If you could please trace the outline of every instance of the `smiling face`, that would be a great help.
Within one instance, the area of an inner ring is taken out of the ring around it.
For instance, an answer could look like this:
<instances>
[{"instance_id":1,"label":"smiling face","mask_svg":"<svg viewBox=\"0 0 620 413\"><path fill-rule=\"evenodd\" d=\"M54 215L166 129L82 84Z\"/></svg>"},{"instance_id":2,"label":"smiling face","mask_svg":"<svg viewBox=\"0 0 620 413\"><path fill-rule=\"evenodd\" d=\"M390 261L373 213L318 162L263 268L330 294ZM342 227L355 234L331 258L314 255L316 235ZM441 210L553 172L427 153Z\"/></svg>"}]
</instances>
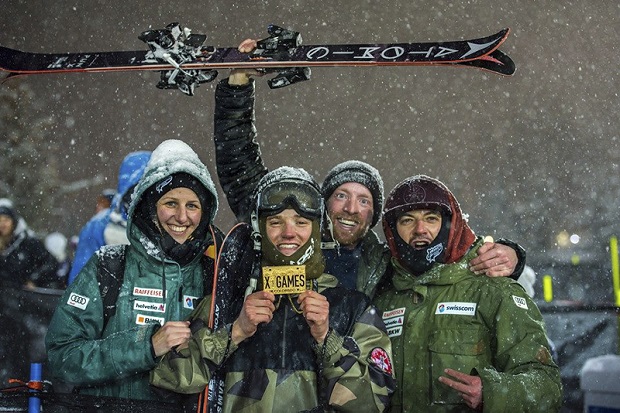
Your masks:
<instances>
[{"instance_id":1,"label":"smiling face","mask_svg":"<svg viewBox=\"0 0 620 413\"><path fill-rule=\"evenodd\" d=\"M361 241L368 231L372 221L373 211L373 200L372 195L368 188L361 184L354 182L348 182L337 187L328 199L327 204L328 214L333 224L334 237L342 246L353 248Z\"/></svg>"},{"instance_id":2,"label":"smiling face","mask_svg":"<svg viewBox=\"0 0 620 413\"><path fill-rule=\"evenodd\" d=\"M398 234L402 240L415 249L422 249L428 247L437 236L441 228L442 222L442 217L440 212L433 210L421 209L407 212L399 216L396 221L396 226Z\"/></svg>"},{"instance_id":3,"label":"smiling face","mask_svg":"<svg viewBox=\"0 0 620 413\"><path fill-rule=\"evenodd\" d=\"M299 215L294 209L286 209L279 213L266 218L266 233L267 237L280 253L287 257L292 255L308 242L312 234L312 221Z\"/></svg>"},{"instance_id":4,"label":"smiling face","mask_svg":"<svg viewBox=\"0 0 620 413\"><path fill-rule=\"evenodd\" d=\"M181 244L185 242L198 226L201 220L203 211L198 197L195 192L187 188L179 187L171 190L162 196L157 202L157 216L161 227L176 241Z\"/></svg>"}]
</instances>

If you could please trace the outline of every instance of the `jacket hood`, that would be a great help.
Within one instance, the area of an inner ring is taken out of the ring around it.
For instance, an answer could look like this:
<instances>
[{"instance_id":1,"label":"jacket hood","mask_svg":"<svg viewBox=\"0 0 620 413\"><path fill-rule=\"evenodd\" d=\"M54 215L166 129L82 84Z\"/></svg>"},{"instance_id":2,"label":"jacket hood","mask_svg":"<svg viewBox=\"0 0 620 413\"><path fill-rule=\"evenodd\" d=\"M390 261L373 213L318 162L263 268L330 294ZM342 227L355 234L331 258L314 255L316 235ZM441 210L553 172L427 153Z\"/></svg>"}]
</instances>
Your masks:
<instances>
[{"instance_id":1,"label":"jacket hood","mask_svg":"<svg viewBox=\"0 0 620 413\"><path fill-rule=\"evenodd\" d=\"M122 200L126 193L136 185L142 176L151 156L151 151L136 151L128 154L123 160L119 169L117 189L112 201L110 209L121 213L126 221L128 212L122 206Z\"/></svg>"},{"instance_id":2,"label":"jacket hood","mask_svg":"<svg viewBox=\"0 0 620 413\"><path fill-rule=\"evenodd\" d=\"M209 208L209 215L202 217L212 224L218 208L218 200L216 188L206 167L201 161L196 153L185 142L178 140L166 140L159 145L153 152L142 177L138 182L134 190L129 211L129 216L127 228L127 234L130 240L135 219L136 209L147 190L152 186L156 184L164 178L172 174L181 172L186 173L196 178L205 188L211 199L211 204Z\"/></svg>"},{"instance_id":3,"label":"jacket hood","mask_svg":"<svg viewBox=\"0 0 620 413\"><path fill-rule=\"evenodd\" d=\"M30 236L34 236L34 231L30 230L25 220L16 210L13 203L10 199L6 198L0 198L0 207L5 207L11 209L15 214L15 223L13 231L13 235L16 236L22 234L28 235Z\"/></svg>"}]
</instances>

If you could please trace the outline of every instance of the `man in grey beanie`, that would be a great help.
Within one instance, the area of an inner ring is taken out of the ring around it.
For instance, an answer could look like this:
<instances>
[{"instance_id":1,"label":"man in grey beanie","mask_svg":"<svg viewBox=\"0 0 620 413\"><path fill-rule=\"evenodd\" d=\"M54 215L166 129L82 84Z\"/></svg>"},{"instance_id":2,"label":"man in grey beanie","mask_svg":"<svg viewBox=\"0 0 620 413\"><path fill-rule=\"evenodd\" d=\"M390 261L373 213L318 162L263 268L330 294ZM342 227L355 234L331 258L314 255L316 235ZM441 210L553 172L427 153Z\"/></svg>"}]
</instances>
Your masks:
<instances>
[{"instance_id":1,"label":"man in grey beanie","mask_svg":"<svg viewBox=\"0 0 620 413\"><path fill-rule=\"evenodd\" d=\"M326 262L326 272L335 275L344 286L362 291L372 298L380 281L389 269L390 251L372 229L380 219L383 200L383 183L379 172L373 167L361 161L345 161L330 170L324 180L322 190L333 231L325 235L322 246ZM248 221L251 210L251 194L259 181L268 171L262 160L255 124L254 103L254 82L251 77L256 71L232 71L230 77L221 81L217 86L215 97L214 133L217 173L224 193L233 212L239 221ZM518 245L509 241L501 241L507 244L487 243L477 258L470 263L475 272L493 276L519 275L525 263L525 251ZM239 49L243 52L249 52L257 45L253 40L243 41Z\"/></svg>"}]
</instances>

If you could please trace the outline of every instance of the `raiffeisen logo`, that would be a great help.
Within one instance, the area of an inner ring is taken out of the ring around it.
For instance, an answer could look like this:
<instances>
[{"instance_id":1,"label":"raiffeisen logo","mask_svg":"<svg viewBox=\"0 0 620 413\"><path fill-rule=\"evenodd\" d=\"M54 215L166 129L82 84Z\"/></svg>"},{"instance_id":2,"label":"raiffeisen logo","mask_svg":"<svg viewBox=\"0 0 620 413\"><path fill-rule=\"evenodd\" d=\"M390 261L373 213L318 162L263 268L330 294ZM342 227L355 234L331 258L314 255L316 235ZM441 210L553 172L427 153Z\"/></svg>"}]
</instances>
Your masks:
<instances>
[{"instance_id":1,"label":"raiffeisen logo","mask_svg":"<svg viewBox=\"0 0 620 413\"><path fill-rule=\"evenodd\" d=\"M438 303L435 314L446 315L446 314L474 316L476 311L477 303L453 302L446 302L444 303Z\"/></svg>"}]
</instances>

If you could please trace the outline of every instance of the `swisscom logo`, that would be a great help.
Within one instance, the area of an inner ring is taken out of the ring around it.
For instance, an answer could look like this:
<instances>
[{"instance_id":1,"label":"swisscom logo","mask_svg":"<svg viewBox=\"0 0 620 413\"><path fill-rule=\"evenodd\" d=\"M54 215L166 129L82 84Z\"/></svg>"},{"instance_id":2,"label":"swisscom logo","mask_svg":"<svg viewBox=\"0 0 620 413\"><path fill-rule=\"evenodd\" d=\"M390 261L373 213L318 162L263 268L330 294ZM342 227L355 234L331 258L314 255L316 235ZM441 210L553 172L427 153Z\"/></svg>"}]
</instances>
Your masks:
<instances>
[{"instance_id":1,"label":"swisscom logo","mask_svg":"<svg viewBox=\"0 0 620 413\"><path fill-rule=\"evenodd\" d=\"M455 302L446 302L444 303L438 303L435 314L442 315L452 314L453 315L463 315L474 316L476 311L477 303Z\"/></svg>"}]
</instances>

